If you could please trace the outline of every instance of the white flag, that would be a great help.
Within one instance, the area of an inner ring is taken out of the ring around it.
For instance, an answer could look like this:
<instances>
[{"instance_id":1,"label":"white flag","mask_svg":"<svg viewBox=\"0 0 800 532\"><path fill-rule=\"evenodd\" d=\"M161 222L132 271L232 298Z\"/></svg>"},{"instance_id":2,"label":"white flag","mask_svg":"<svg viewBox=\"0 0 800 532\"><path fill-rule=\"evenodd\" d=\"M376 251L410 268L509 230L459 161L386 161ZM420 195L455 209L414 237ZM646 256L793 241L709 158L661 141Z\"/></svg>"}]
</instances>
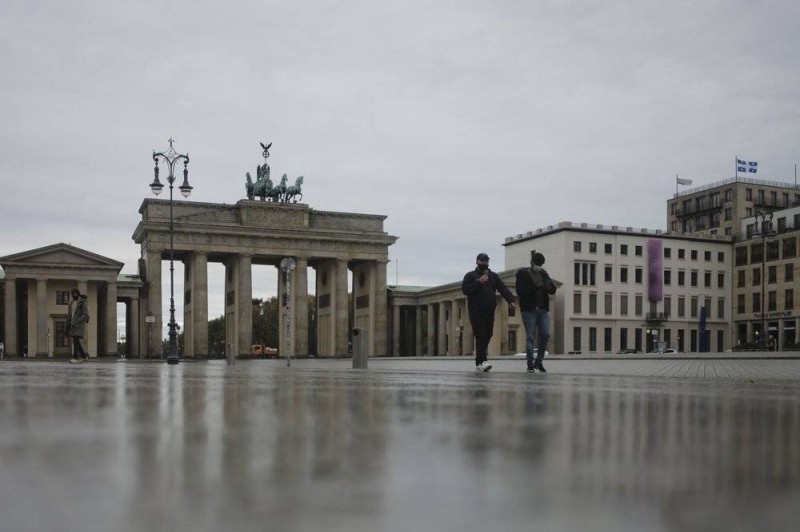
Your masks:
<instances>
[{"instance_id":1,"label":"white flag","mask_svg":"<svg viewBox=\"0 0 800 532\"><path fill-rule=\"evenodd\" d=\"M757 173L758 167L758 162L752 161L747 161L741 160L737 158L736 160L737 166L737 173Z\"/></svg>"},{"instance_id":2,"label":"white flag","mask_svg":"<svg viewBox=\"0 0 800 532\"><path fill-rule=\"evenodd\" d=\"M690 185L692 184L692 180L691 179L687 179L681 178L676 177L676 180L677 184L682 185Z\"/></svg>"}]
</instances>

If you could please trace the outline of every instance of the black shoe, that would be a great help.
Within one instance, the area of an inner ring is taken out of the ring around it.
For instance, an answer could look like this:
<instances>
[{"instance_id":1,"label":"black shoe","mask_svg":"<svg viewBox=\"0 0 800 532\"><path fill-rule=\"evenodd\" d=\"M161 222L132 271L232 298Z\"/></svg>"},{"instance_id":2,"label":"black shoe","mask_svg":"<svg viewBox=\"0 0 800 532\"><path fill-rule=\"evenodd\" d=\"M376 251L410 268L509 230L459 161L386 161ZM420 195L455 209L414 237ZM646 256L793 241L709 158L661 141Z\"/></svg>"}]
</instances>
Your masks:
<instances>
[{"instance_id":1,"label":"black shoe","mask_svg":"<svg viewBox=\"0 0 800 532\"><path fill-rule=\"evenodd\" d=\"M539 370L542 373L546 373L547 371L544 367L541 361L536 361L535 365L534 363L534 368Z\"/></svg>"}]
</instances>

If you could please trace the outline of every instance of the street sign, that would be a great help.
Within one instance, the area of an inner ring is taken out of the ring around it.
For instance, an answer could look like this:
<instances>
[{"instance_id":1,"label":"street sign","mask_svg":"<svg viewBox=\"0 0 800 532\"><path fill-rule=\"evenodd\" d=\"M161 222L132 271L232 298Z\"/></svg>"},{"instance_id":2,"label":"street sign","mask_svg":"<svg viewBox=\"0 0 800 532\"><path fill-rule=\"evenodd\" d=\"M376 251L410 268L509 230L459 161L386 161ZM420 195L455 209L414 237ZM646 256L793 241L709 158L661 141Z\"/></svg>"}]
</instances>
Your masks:
<instances>
[{"instance_id":1,"label":"street sign","mask_svg":"<svg viewBox=\"0 0 800 532\"><path fill-rule=\"evenodd\" d=\"M156 319L155 320L155 316L151 315L147 315L145 321L148 323L155 323Z\"/></svg>"}]
</instances>

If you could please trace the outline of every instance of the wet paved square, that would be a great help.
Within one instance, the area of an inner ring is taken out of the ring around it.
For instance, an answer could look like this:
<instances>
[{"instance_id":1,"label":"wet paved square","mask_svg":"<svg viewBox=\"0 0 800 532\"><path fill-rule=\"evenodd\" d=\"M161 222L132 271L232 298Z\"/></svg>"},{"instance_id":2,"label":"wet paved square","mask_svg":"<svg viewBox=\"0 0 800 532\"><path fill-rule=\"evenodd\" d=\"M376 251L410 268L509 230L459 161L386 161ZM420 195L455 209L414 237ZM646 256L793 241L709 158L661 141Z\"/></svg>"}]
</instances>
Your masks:
<instances>
[{"instance_id":1,"label":"wet paved square","mask_svg":"<svg viewBox=\"0 0 800 532\"><path fill-rule=\"evenodd\" d=\"M284 361L194 362L172 366L156 363L92 363L74 366L61 362L3 361L0 366L0 530L108 531L113 530L297 530L596 530L800 530L800 382L796 360L718 360L719 375L699 376L697 361L679 360L682 370L666 361L552 360L547 375L526 375L519 360L500 360L489 374L474 374L467 361L371 360L369 371L352 371L350 361L300 360L287 369ZM728 363L744 364L746 371L722 373Z\"/></svg>"}]
</instances>

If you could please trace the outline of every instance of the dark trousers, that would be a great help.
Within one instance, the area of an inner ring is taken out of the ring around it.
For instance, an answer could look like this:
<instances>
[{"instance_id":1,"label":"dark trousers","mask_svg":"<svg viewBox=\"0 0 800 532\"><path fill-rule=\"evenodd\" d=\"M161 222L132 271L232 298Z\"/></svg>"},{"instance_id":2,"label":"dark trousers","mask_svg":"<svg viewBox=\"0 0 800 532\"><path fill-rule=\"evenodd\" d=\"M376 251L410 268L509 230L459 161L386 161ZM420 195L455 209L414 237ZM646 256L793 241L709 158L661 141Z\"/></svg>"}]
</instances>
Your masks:
<instances>
[{"instance_id":1,"label":"dark trousers","mask_svg":"<svg viewBox=\"0 0 800 532\"><path fill-rule=\"evenodd\" d=\"M81 337L77 336L72 336L73 352L73 358L86 358L87 356L81 344Z\"/></svg>"},{"instance_id":2,"label":"dark trousers","mask_svg":"<svg viewBox=\"0 0 800 532\"><path fill-rule=\"evenodd\" d=\"M471 312L469 317L475 339L476 366L487 360L487 348L493 334L494 318L494 312L486 313Z\"/></svg>"}]
</instances>

